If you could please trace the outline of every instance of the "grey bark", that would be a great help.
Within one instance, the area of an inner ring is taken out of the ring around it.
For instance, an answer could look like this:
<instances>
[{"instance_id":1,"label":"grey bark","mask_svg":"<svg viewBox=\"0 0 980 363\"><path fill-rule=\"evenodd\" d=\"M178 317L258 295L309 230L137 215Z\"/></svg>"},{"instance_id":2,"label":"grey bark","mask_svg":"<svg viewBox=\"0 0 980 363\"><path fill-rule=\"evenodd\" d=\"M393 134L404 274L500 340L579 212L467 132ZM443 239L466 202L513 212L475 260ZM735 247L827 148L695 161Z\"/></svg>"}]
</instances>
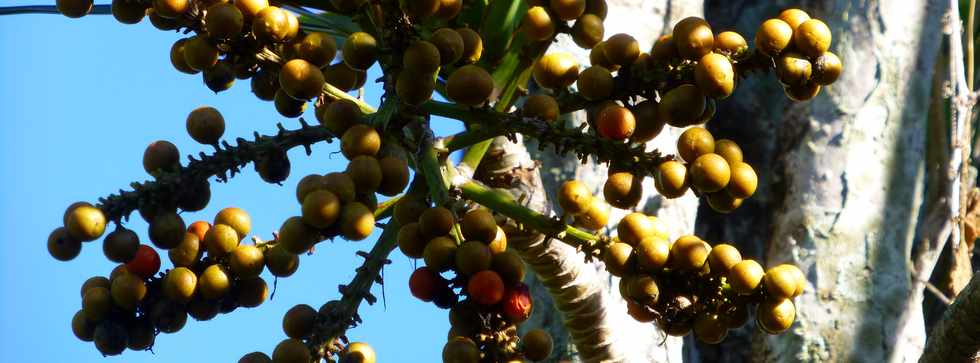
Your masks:
<instances>
[{"instance_id":1,"label":"grey bark","mask_svg":"<svg viewBox=\"0 0 980 363\"><path fill-rule=\"evenodd\" d=\"M730 338L720 349L698 346L704 361L834 361L909 361L919 356L925 337L921 311L910 313L908 324L897 325L909 299L919 299L909 306L921 307L921 296L912 295L910 261L922 190L925 123L933 67L941 38L940 23L944 3L937 1L708 1L705 8L707 19L715 29L735 29L751 40L759 24L787 7L798 7L827 22L835 37L831 50L840 55L846 70L837 84L825 88L815 100L799 103L787 101L773 75L746 78L732 97L719 103L719 116L708 125L717 136L734 138L744 148L746 159L760 173L760 189L740 210L723 218L701 207L697 230L709 240L733 240L751 257L763 259L769 267L786 261L802 267L808 280L804 295L797 299L797 323L785 334L770 337L748 328Z\"/></svg>"},{"instance_id":2,"label":"grey bark","mask_svg":"<svg viewBox=\"0 0 980 363\"><path fill-rule=\"evenodd\" d=\"M919 361L923 363L977 362L977 354L980 349L980 275L975 274L968 284L945 313L943 319L937 324L930 334L928 343Z\"/></svg>"}]
</instances>

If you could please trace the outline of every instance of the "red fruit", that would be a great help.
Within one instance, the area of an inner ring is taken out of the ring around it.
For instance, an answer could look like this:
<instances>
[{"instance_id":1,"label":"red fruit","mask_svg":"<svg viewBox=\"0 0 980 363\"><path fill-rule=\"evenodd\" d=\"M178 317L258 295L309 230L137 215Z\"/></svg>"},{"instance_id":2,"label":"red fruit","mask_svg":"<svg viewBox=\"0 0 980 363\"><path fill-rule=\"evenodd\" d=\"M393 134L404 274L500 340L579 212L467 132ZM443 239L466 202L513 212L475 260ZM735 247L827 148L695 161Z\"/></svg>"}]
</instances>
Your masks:
<instances>
[{"instance_id":1,"label":"red fruit","mask_svg":"<svg viewBox=\"0 0 980 363\"><path fill-rule=\"evenodd\" d=\"M156 251L151 247L141 243L133 259L125 265L127 270L145 279L154 275L159 271L161 264L160 258Z\"/></svg>"},{"instance_id":2,"label":"red fruit","mask_svg":"<svg viewBox=\"0 0 980 363\"><path fill-rule=\"evenodd\" d=\"M409 282L409 287L412 295L421 300L427 302L433 301L438 289L439 276L432 270L424 266L415 270L410 277Z\"/></svg>"},{"instance_id":3,"label":"red fruit","mask_svg":"<svg viewBox=\"0 0 980 363\"><path fill-rule=\"evenodd\" d=\"M210 223L203 221L196 221L189 226L187 231L196 235L200 239L198 240L204 242L204 237L206 233L211 227Z\"/></svg>"},{"instance_id":4,"label":"red fruit","mask_svg":"<svg viewBox=\"0 0 980 363\"><path fill-rule=\"evenodd\" d=\"M494 305L502 300L505 292L503 281L497 273L491 270L484 270L473 275L469 280L467 286L467 292L473 300L482 305Z\"/></svg>"},{"instance_id":5,"label":"red fruit","mask_svg":"<svg viewBox=\"0 0 980 363\"><path fill-rule=\"evenodd\" d=\"M503 314L508 320L514 323L520 323L525 321L530 317L533 307L533 303L528 286L520 282L518 285L508 291L503 301Z\"/></svg>"}]
</instances>

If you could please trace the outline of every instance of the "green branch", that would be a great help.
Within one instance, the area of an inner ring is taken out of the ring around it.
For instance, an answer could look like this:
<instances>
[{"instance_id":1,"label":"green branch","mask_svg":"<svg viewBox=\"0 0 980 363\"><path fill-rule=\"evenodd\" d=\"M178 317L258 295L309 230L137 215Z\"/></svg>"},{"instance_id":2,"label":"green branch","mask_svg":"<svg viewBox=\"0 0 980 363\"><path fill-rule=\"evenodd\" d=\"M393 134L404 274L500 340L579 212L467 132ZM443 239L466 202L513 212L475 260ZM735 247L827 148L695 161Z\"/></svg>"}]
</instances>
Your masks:
<instances>
[{"instance_id":1,"label":"green branch","mask_svg":"<svg viewBox=\"0 0 980 363\"><path fill-rule=\"evenodd\" d=\"M243 166L272 151L287 151L298 146L303 146L308 154L312 153L311 145L323 141L332 142L334 136L326 128L311 126L301 119L301 128L293 130L286 130L279 124L279 133L270 136L255 134L255 141L248 141L242 138L237 138L237 145L233 146L224 141L222 145L216 146L216 151L209 155L201 153L198 160L189 155L190 162L177 172L160 174L155 181L135 182L130 185L134 190L124 191L99 199L99 207L105 214L108 220L119 222L141 207L145 206L160 205L181 190L194 186L196 182L215 176L219 182L224 182L238 173Z\"/></svg>"},{"instance_id":2,"label":"green branch","mask_svg":"<svg viewBox=\"0 0 980 363\"><path fill-rule=\"evenodd\" d=\"M665 156L656 151L647 152L643 144L635 145L607 139L585 133L580 128L569 128L561 124L548 122L538 119L484 109L469 109L463 106L435 101L430 101L422 106L430 113L446 117L461 116L470 121L470 130L448 137L444 140L445 146L451 152L496 136L507 136L513 138L516 133L538 140L541 148L551 146L559 156L573 151L581 161L592 155L599 162L611 162L628 167L638 175L653 175L659 165L663 162L672 159L669 155Z\"/></svg>"},{"instance_id":3,"label":"green branch","mask_svg":"<svg viewBox=\"0 0 980 363\"><path fill-rule=\"evenodd\" d=\"M587 250L596 246L602 239L598 236L566 224L557 218L552 218L521 205L510 195L492 190L470 179L456 186L464 198L475 202L516 221L521 225L539 232L549 237L560 240L572 246Z\"/></svg>"}]
</instances>

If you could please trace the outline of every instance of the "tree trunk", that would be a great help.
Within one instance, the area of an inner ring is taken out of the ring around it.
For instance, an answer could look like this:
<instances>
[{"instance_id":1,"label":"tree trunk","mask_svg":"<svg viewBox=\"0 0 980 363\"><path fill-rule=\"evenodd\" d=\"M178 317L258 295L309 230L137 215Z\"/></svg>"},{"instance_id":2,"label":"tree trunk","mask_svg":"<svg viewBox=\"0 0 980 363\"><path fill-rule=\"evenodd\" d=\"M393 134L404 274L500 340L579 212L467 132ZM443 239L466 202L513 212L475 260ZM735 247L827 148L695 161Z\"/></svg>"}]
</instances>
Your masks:
<instances>
[{"instance_id":1,"label":"tree trunk","mask_svg":"<svg viewBox=\"0 0 980 363\"><path fill-rule=\"evenodd\" d=\"M762 259L770 267L787 261L801 267L809 280L804 295L797 299L797 324L783 335L766 336L754 328L735 331L721 347L697 347L703 361L864 361L873 362L913 360L921 353L925 335L921 311L910 312L908 324L897 325L910 298L910 258L922 195L925 124L933 67L941 38L941 18L945 5L937 1L837 1L713 1L706 4L705 12L714 29L736 29L751 40L759 23L789 7L798 7L829 24L835 37L831 49L843 60L845 72L834 86L826 87L813 101L798 103L788 101L772 74L745 79L731 98L718 103L718 116L708 126L717 137L732 138L742 146L747 160L761 176L758 193L733 214L722 217L702 206L698 218L698 233L710 241L735 241L749 257Z\"/></svg>"}]
</instances>

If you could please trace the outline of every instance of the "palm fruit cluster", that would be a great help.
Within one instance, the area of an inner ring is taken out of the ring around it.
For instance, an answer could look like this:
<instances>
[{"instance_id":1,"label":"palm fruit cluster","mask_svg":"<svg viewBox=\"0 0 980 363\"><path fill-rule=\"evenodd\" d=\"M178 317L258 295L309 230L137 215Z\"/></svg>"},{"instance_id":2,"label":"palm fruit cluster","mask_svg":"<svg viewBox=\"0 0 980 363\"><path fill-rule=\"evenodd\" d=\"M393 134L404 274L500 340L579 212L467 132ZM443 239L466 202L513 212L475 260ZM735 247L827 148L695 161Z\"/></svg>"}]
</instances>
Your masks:
<instances>
[{"instance_id":1,"label":"palm fruit cluster","mask_svg":"<svg viewBox=\"0 0 980 363\"><path fill-rule=\"evenodd\" d=\"M789 329L794 321L796 311L792 299L802 294L805 284L805 277L800 269L792 265L784 264L773 267L767 271L756 261L743 258L736 247L723 243L712 245L694 235L685 235L671 241L663 222L656 217L634 212L625 216L617 225L617 236L602 248L601 257L609 273L620 278L619 289L621 296L626 300L629 315L641 322L654 322L669 335L683 336L693 331L696 337L705 343L716 344L724 340L728 330L742 326L749 319L751 307L755 305L755 319L759 328L769 334L777 334Z\"/></svg>"},{"instance_id":2,"label":"palm fruit cluster","mask_svg":"<svg viewBox=\"0 0 980 363\"><path fill-rule=\"evenodd\" d=\"M352 342L345 344L339 341L329 347L330 351L320 355L312 354L318 350L309 348L313 345L312 338L318 334L317 327L331 319L330 311L334 309L338 301L332 301L325 304L318 310L306 304L299 304L292 307L283 315L282 328L287 337L276 345L271 356L258 351L245 354L238 363L308 363L315 360L319 362L321 355L328 362L339 362L377 363L377 354L369 344L362 342ZM338 360L333 360L332 351L336 351Z\"/></svg>"},{"instance_id":3,"label":"palm fruit cluster","mask_svg":"<svg viewBox=\"0 0 980 363\"><path fill-rule=\"evenodd\" d=\"M478 32L468 27L454 27L444 26L433 30L429 36L412 40L401 55L400 67L394 72L395 90L402 103L412 106L417 106L431 99L438 81L445 82L445 96L458 104L470 106L482 106L489 100L494 87L493 80L488 72L482 67L474 64L481 59L483 51L483 40ZM434 15L440 19L450 21L458 15L462 5L462 0L448 1L423 1L418 2L426 5L417 5L410 1L403 2L403 8L407 14L416 19L426 19ZM427 7L429 3L436 4L437 12L430 14L428 9L415 9L419 6ZM448 12L441 9L453 9Z\"/></svg>"},{"instance_id":4,"label":"palm fruit cluster","mask_svg":"<svg viewBox=\"0 0 980 363\"><path fill-rule=\"evenodd\" d=\"M842 61L829 50L832 40L832 34L829 27L823 21L811 17L804 11L797 9L788 9L781 12L778 17L766 20L758 29L754 41L758 51L774 60L777 77L784 87L785 94L792 100L802 101L811 99L819 93L821 87L835 83L842 71Z\"/></svg>"},{"instance_id":5,"label":"palm fruit cluster","mask_svg":"<svg viewBox=\"0 0 980 363\"><path fill-rule=\"evenodd\" d=\"M515 251L507 249L507 237L491 211L479 207L466 211L459 220L450 208L440 206L429 207L419 198L415 198L396 207L395 217L405 222L398 233L398 244L401 251L410 258L422 258L426 265L416 269L409 279L410 292L417 298L449 310L451 328L443 353L443 361L448 363L481 362L501 362L524 358L534 361L546 359L551 353L551 337L542 331L532 331L519 338L517 332L517 326L529 318L533 308L533 301L527 286L522 283L525 272L524 263ZM443 277L451 273L452 277Z\"/></svg>"},{"instance_id":6,"label":"palm fruit cluster","mask_svg":"<svg viewBox=\"0 0 980 363\"><path fill-rule=\"evenodd\" d=\"M739 207L745 199L753 195L758 185L758 177L753 168L744 161L741 149L734 141L727 139L716 140L708 130L702 127L695 126L687 129L679 137L677 143L678 153L682 161L672 160L660 164L654 177L656 190L665 198L675 198L684 194L690 187L699 195L704 196L709 206L714 210L721 213L728 213Z\"/></svg>"},{"instance_id":7,"label":"palm fruit cluster","mask_svg":"<svg viewBox=\"0 0 980 363\"><path fill-rule=\"evenodd\" d=\"M280 253L266 245L242 244L241 240L250 232L251 220L247 213L237 208L225 208L216 215L213 224L203 221L193 222L186 230L181 223L166 227L167 231L179 235L179 243L166 250L173 267L159 274L162 260L154 248L140 242L136 232L120 227L106 236L104 243L105 254L110 260L120 263L108 277L96 276L89 279L82 286L82 309L72 318L72 331L82 341L94 341L96 347L103 355L117 355L127 348L134 350L146 350L153 346L157 332L174 333L183 328L189 316L199 321L211 320L219 313L228 313L240 307L252 308L260 305L269 297L268 285L260 275L267 267L274 276L288 277L297 269L298 261L295 256ZM75 215L79 213L70 209L68 214Z\"/></svg>"}]
</instances>

